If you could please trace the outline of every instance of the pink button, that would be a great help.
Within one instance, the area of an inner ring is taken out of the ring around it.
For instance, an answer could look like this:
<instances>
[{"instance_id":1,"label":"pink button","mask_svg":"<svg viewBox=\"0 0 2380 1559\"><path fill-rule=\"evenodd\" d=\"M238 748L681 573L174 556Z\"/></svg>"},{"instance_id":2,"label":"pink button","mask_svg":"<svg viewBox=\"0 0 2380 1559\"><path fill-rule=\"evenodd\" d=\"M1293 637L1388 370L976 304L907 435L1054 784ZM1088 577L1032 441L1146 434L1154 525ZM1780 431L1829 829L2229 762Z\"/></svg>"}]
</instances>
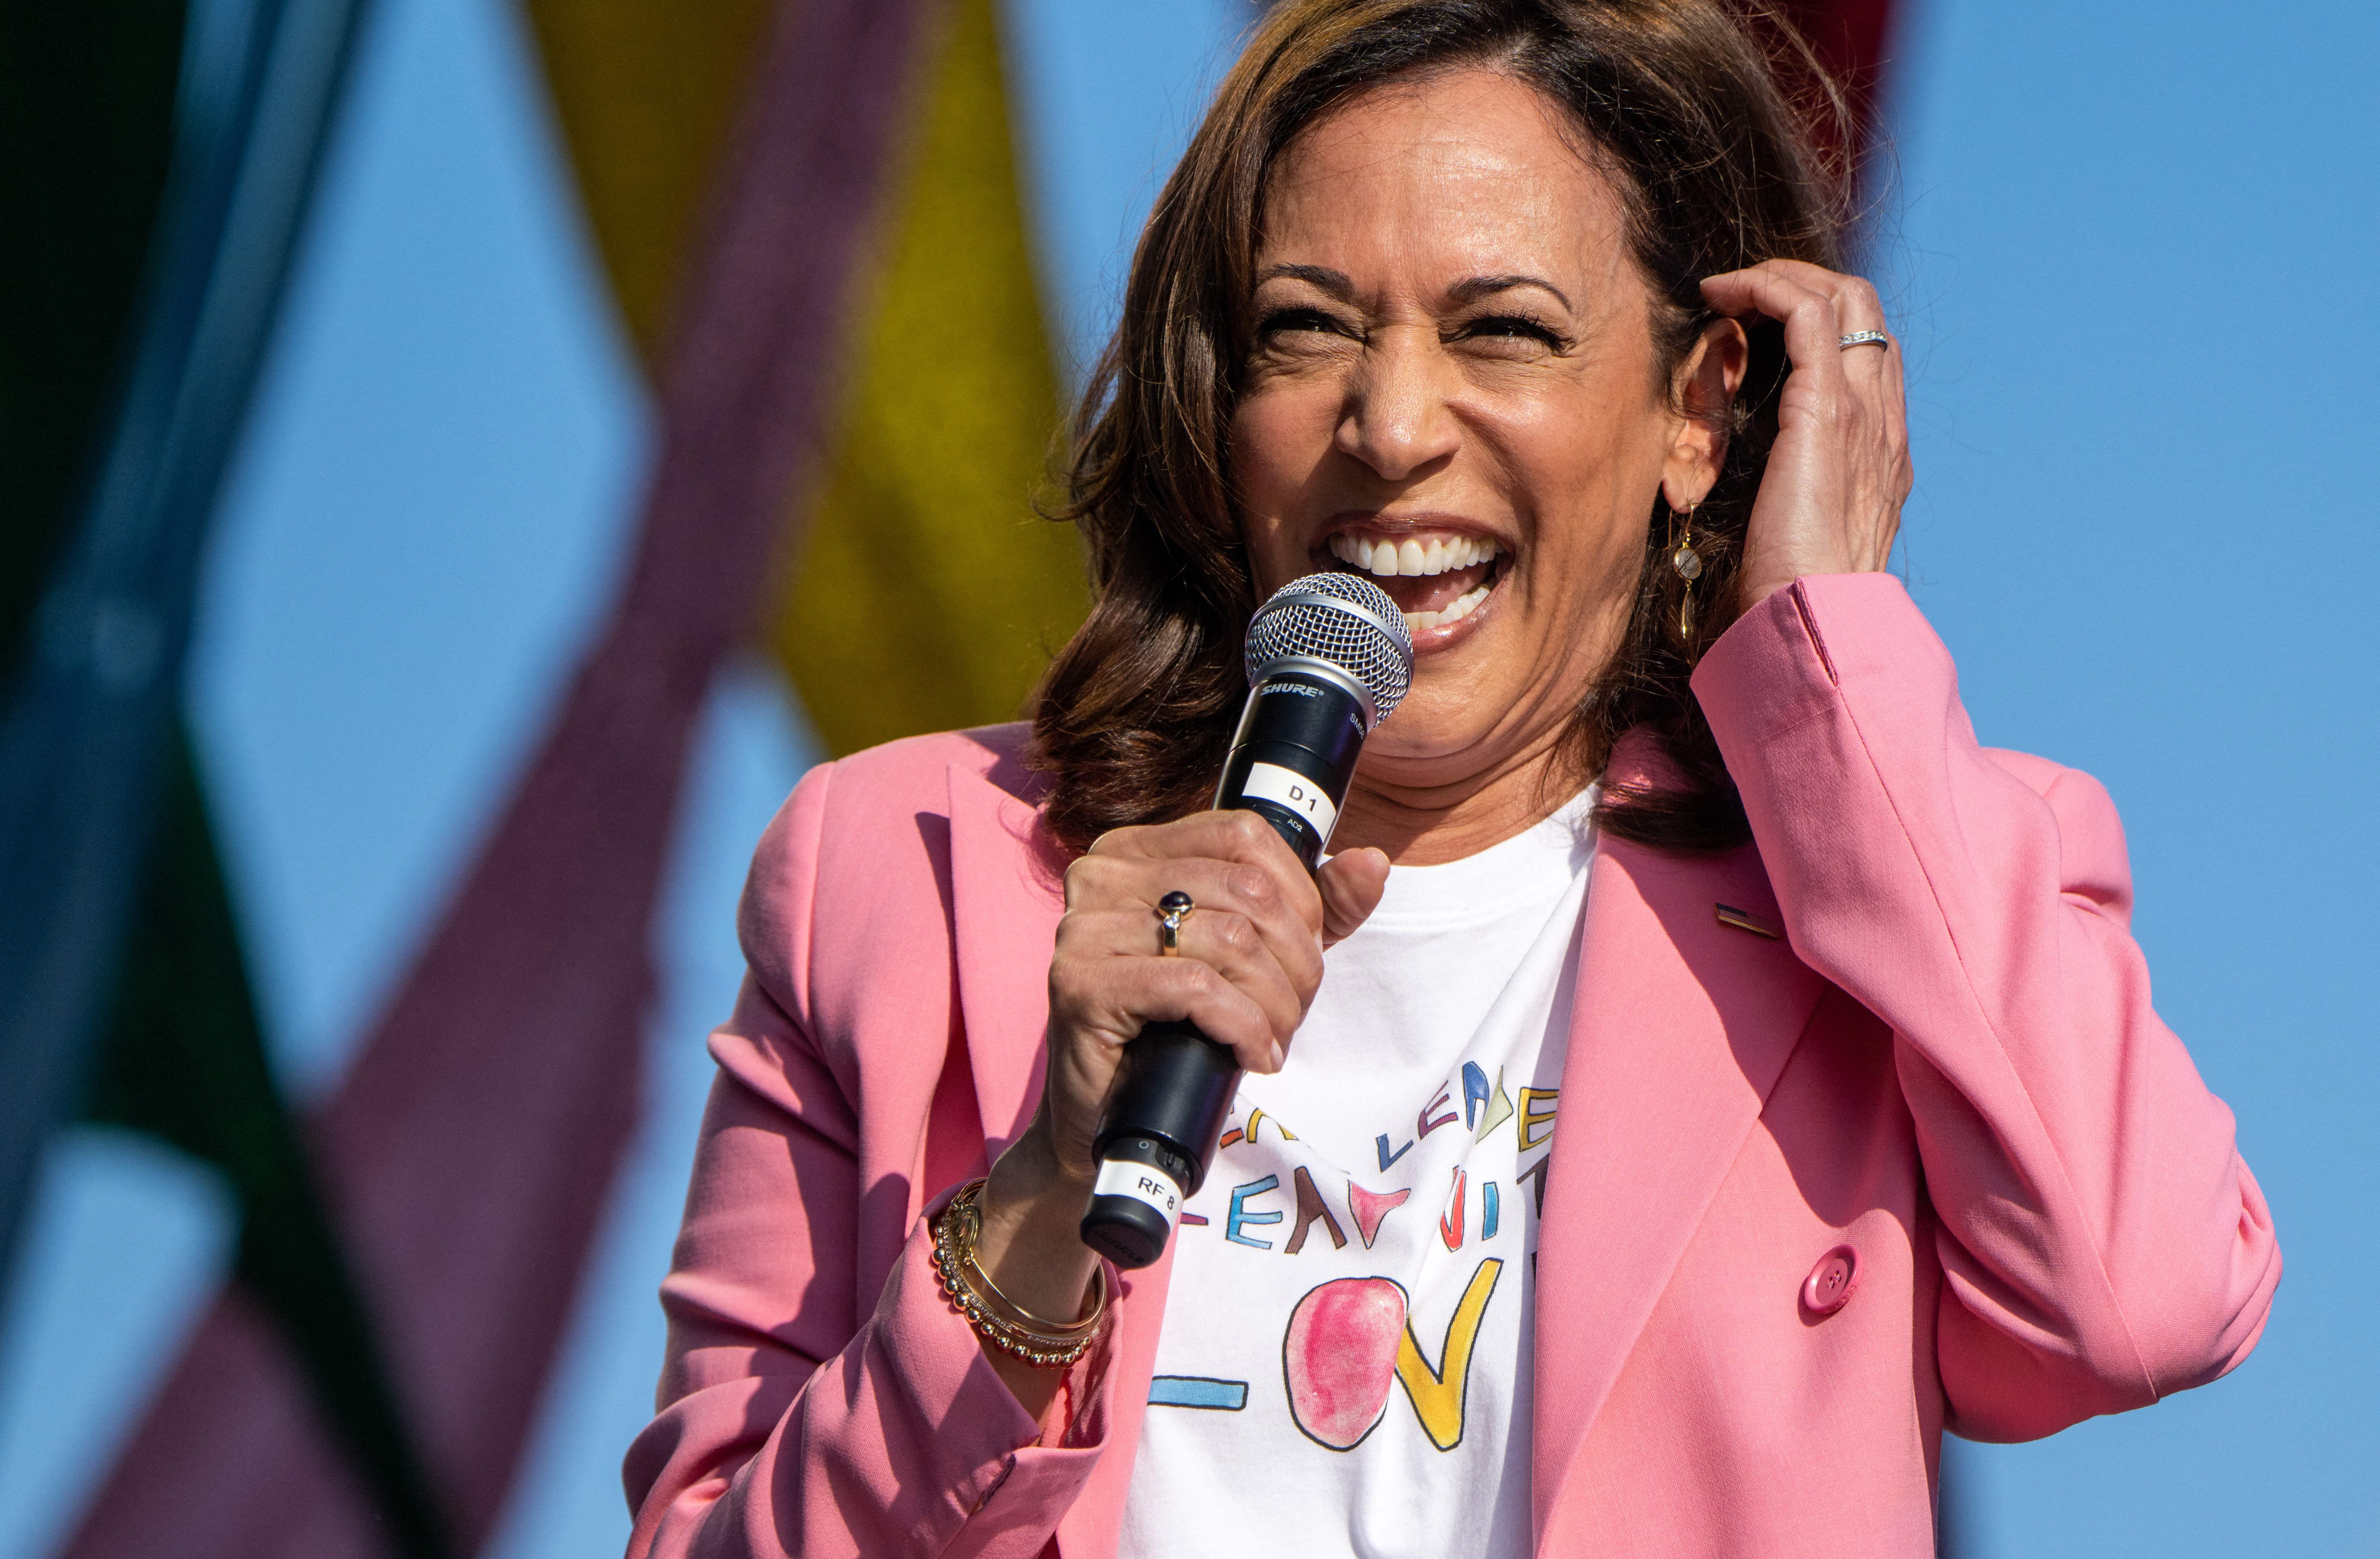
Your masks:
<instances>
[{"instance_id":1,"label":"pink button","mask_svg":"<svg viewBox=\"0 0 2380 1559\"><path fill-rule=\"evenodd\" d=\"M1831 1249L1822 1258L1804 1282L1802 1291L1802 1301L1813 1311L1821 1315L1830 1314L1843 1306L1851 1297L1856 1285L1857 1254L1852 1247L1845 1245Z\"/></svg>"}]
</instances>

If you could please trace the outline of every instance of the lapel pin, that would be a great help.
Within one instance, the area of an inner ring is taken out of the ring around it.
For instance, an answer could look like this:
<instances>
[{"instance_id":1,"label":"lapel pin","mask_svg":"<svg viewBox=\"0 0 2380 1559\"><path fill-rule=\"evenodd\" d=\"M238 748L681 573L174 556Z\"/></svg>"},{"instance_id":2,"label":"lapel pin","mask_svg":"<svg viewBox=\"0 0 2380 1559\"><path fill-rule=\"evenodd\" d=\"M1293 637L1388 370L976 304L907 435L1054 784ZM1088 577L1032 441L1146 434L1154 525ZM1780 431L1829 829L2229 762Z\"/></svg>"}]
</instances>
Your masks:
<instances>
[{"instance_id":1,"label":"lapel pin","mask_svg":"<svg viewBox=\"0 0 2380 1559\"><path fill-rule=\"evenodd\" d=\"M1782 940L1783 933L1780 928L1762 919L1736 907L1723 904L1714 904L1715 916L1719 923L1773 940Z\"/></svg>"}]
</instances>

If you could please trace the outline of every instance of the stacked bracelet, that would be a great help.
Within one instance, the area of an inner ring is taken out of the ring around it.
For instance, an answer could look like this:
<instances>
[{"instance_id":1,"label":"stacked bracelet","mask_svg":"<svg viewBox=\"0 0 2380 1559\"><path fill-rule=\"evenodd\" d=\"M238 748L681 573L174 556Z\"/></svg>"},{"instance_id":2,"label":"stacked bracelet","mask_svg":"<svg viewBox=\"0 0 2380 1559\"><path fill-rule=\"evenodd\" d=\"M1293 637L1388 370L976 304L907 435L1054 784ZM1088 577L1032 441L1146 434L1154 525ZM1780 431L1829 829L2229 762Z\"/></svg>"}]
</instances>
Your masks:
<instances>
[{"instance_id":1,"label":"stacked bracelet","mask_svg":"<svg viewBox=\"0 0 2380 1559\"><path fill-rule=\"evenodd\" d=\"M1097 1302L1087 1318L1070 1322L1051 1322L1033 1314L1002 1293L975 1260L981 1229L980 1196L987 1181L978 1178L961 1189L936 1223L934 1263L942 1292L981 1337L1035 1368L1068 1368L1079 1360L1091 1346L1108 1308L1104 1267L1097 1270Z\"/></svg>"}]
</instances>

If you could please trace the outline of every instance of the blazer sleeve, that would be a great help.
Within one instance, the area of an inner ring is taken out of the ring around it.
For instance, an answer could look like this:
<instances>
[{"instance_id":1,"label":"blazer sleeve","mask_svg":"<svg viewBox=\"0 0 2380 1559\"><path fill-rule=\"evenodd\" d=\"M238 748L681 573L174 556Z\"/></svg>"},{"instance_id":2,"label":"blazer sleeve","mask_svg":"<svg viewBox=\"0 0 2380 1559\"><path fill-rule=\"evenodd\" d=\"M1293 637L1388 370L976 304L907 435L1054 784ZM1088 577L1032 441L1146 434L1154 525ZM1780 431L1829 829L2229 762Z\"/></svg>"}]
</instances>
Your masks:
<instances>
[{"instance_id":1,"label":"blazer sleeve","mask_svg":"<svg viewBox=\"0 0 2380 1559\"><path fill-rule=\"evenodd\" d=\"M2234 1121L2152 1007L2145 961L2128 931L2132 889L2121 827L2105 789L2082 773L1977 746L1948 652L1894 577L1868 574L1805 578L1756 605L1712 645L1694 686L1740 791L1797 956L1888 1024L1937 1225L1935 1236L1943 1274L1937 1346L1950 1428L1971 1439L2025 1440L2216 1379L2243 1359L2259 1337L2282 1269L2267 1204L2234 1145Z\"/></svg>"},{"instance_id":2,"label":"blazer sleeve","mask_svg":"<svg viewBox=\"0 0 2380 1559\"><path fill-rule=\"evenodd\" d=\"M763 840L738 918L749 970L732 1018L710 1040L720 1069L705 1115L674 1263L661 1292L670 1331L655 1419L627 1453L623 1478L636 1517L629 1559L774 1559L778 1556L1038 1555L1088 1475L1106 1433L1106 1339L1071 1374L1045 1428L1026 1414L983 1358L973 1332L941 1294L930 1261L929 1219L917 1221L871 1308L857 1297L862 1219L884 1214L860 1183L856 1073L833 1064L805 1029L806 935L832 765L807 775Z\"/></svg>"}]
</instances>

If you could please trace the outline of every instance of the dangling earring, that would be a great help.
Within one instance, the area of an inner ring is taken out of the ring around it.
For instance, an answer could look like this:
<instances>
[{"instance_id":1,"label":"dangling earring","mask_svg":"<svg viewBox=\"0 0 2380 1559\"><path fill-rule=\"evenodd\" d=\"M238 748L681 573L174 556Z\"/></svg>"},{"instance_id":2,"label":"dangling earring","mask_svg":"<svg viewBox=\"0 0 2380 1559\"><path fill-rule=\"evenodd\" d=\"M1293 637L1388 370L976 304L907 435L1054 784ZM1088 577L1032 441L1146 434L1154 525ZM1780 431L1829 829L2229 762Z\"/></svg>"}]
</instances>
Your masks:
<instances>
[{"instance_id":1,"label":"dangling earring","mask_svg":"<svg viewBox=\"0 0 2380 1559\"><path fill-rule=\"evenodd\" d=\"M1692 518L1694 505L1690 504L1682 510L1672 509L1672 537L1678 542L1669 562L1684 583L1677 627L1681 637L1691 644L1694 626L1694 584L1703 570L1703 561L1693 545ZM1679 536L1678 524L1682 522L1682 536Z\"/></svg>"}]
</instances>

